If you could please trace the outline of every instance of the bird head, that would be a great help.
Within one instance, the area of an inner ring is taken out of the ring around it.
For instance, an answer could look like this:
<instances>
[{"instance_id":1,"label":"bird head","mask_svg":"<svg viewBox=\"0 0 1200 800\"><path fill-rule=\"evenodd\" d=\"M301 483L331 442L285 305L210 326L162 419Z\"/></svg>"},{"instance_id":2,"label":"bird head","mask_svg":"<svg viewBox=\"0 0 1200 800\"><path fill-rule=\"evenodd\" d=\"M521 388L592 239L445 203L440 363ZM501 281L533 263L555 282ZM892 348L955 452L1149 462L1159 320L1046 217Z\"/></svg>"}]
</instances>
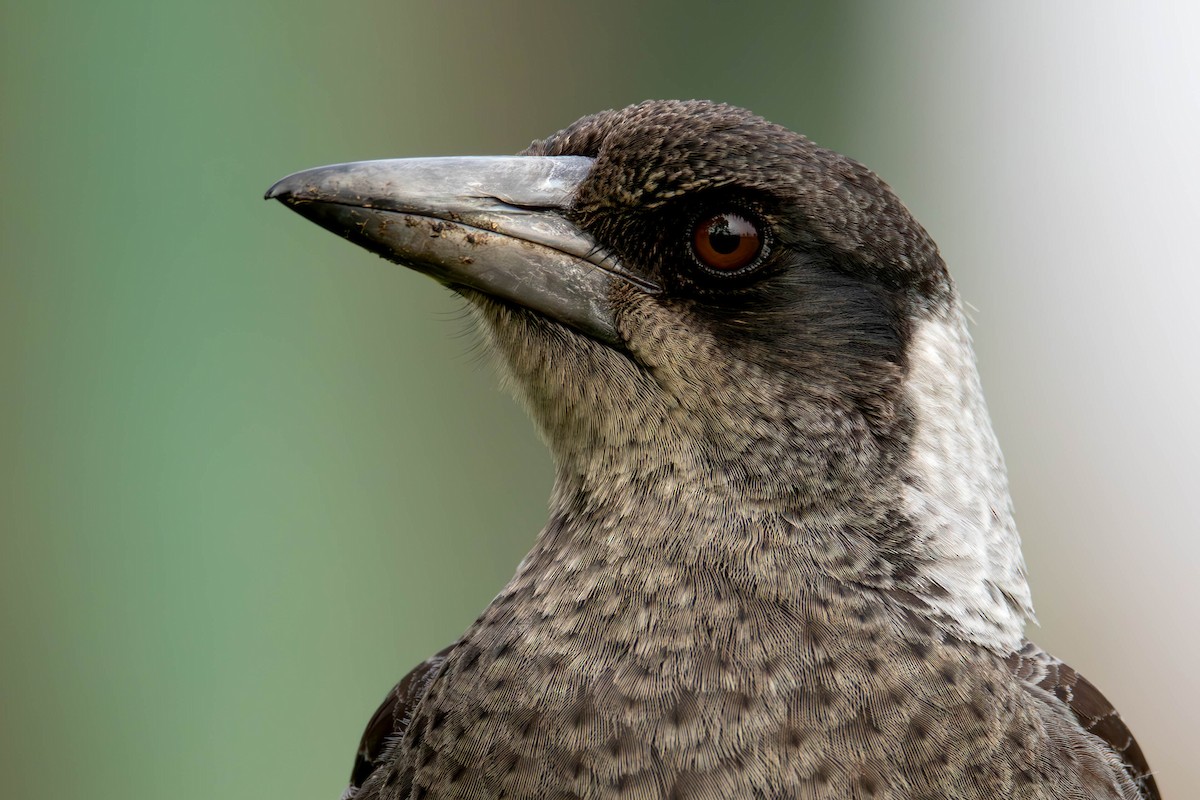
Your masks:
<instances>
[{"instance_id":1,"label":"bird head","mask_svg":"<svg viewBox=\"0 0 1200 800\"><path fill-rule=\"evenodd\" d=\"M473 306L517 395L522 398L556 458L555 503L615 509L655 508L671 518L686 518L689 508L720 509L707 516L787 521L814 566L840 580L904 595L955 634L1001 650L1015 649L1031 609L1000 451L991 431L959 302L936 245L887 186L868 168L739 108L707 102L654 101L586 117L514 157L398 160L344 164L296 173L274 185L267 196L384 257L429 274L464 296Z\"/></svg>"}]
</instances>

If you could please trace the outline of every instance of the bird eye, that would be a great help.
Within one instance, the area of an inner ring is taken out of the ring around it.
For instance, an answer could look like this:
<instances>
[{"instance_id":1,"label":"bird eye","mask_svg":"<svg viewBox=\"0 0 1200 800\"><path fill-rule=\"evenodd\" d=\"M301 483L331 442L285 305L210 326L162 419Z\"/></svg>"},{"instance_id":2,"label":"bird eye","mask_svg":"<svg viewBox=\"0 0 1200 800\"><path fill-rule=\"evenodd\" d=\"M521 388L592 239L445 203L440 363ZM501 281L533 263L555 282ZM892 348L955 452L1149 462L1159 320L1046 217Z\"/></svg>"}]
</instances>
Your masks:
<instances>
[{"instance_id":1,"label":"bird eye","mask_svg":"<svg viewBox=\"0 0 1200 800\"><path fill-rule=\"evenodd\" d=\"M702 265L716 271L727 273L739 271L753 262L762 250L763 236L756 223L743 214L732 211L723 211L702 216L697 222L692 233L692 245L695 256Z\"/></svg>"}]
</instances>

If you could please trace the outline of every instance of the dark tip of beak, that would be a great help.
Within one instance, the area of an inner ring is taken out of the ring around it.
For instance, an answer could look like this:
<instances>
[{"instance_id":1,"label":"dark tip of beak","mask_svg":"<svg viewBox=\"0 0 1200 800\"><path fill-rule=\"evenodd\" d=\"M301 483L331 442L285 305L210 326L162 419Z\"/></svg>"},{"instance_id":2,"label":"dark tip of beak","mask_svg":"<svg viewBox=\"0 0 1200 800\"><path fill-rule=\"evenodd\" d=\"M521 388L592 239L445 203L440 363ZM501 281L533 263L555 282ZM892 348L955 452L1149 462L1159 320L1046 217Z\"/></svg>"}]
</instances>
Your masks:
<instances>
[{"instance_id":1,"label":"dark tip of beak","mask_svg":"<svg viewBox=\"0 0 1200 800\"><path fill-rule=\"evenodd\" d=\"M265 191L263 198L265 200L277 199L284 201L289 193L281 187L288 180L285 178L275 183Z\"/></svg>"}]
</instances>

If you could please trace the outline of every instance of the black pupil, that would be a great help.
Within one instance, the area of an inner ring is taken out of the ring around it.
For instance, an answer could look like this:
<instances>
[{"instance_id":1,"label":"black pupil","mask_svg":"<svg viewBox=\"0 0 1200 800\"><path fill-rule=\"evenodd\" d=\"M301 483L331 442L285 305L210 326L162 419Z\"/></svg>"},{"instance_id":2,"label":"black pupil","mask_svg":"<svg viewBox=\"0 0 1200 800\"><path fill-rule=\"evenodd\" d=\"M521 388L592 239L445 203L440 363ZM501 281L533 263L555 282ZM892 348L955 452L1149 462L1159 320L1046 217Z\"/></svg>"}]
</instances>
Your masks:
<instances>
[{"instance_id":1,"label":"black pupil","mask_svg":"<svg viewBox=\"0 0 1200 800\"><path fill-rule=\"evenodd\" d=\"M713 250L724 255L730 254L736 251L741 243L742 236L732 230L731 219L728 215L721 215L713 220L709 228L709 243Z\"/></svg>"}]
</instances>

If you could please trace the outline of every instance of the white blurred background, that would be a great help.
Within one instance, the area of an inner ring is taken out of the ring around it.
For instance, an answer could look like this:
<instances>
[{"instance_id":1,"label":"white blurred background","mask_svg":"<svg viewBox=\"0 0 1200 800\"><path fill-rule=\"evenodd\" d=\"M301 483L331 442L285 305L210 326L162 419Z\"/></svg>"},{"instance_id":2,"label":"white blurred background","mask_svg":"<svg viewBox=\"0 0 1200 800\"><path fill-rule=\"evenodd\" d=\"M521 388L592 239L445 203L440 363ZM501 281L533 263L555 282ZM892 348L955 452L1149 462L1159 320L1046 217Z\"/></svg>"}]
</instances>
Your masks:
<instances>
[{"instance_id":1,"label":"white blurred background","mask_svg":"<svg viewBox=\"0 0 1200 800\"><path fill-rule=\"evenodd\" d=\"M881 91L857 110L864 141L856 155L881 170L938 240L976 321L973 334L992 415L1006 455L1039 621L1029 635L1099 685L1131 724L1168 798L1190 797L1200 786L1199 734L1200 592L1200 48L1200 4L1103 2L904 3L863 16L882 68L869 70Z\"/></svg>"}]
</instances>

